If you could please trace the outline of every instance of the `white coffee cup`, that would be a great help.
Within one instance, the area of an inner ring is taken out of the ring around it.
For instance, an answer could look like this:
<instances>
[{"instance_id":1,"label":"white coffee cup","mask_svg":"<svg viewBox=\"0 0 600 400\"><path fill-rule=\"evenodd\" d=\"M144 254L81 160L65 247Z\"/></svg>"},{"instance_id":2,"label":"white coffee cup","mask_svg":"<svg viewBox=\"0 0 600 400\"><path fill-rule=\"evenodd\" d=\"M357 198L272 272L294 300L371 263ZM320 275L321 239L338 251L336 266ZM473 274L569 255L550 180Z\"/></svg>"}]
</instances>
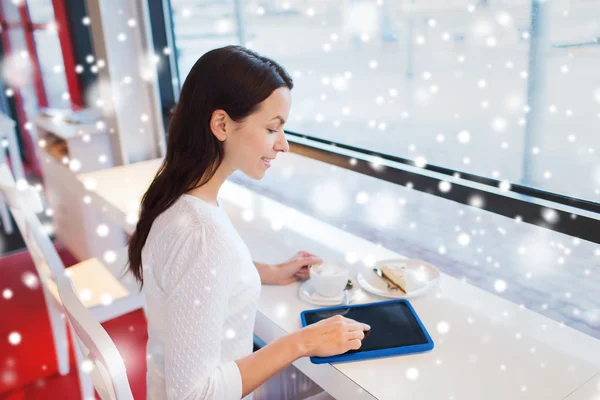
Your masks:
<instances>
[{"instance_id":1,"label":"white coffee cup","mask_svg":"<svg viewBox=\"0 0 600 400\"><path fill-rule=\"evenodd\" d=\"M344 263L335 261L325 261L321 264L315 265L310 268L309 273L311 281L316 292L322 296L333 297L340 295L346 286L349 276L349 269Z\"/></svg>"}]
</instances>

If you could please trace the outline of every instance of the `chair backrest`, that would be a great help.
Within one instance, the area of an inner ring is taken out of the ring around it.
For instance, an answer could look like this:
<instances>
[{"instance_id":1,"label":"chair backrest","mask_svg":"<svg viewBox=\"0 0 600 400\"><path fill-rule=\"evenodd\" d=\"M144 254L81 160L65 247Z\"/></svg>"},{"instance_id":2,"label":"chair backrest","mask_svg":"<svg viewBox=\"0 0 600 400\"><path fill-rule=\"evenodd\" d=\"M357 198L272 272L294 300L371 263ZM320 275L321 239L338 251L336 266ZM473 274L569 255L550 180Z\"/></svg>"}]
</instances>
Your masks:
<instances>
[{"instance_id":1,"label":"chair backrest","mask_svg":"<svg viewBox=\"0 0 600 400\"><path fill-rule=\"evenodd\" d=\"M94 365L91 374L93 384L101 399L120 400L133 400L133 398L122 357L112 340L104 329L79 299L70 280L65 277L57 280L58 291L63 303L64 310L84 356Z\"/></svg>"},{"instance_id":2,"label":"chair backrest","mask_svg":"<svg viewBox=\"0 0 600 400\"><path fill-rule=\"evenodd\" d=\"M25 185L16 185L11 172L5 164L0 164L0 193L7 203L23 239L29 251L41 280L43 284L48 286L49 281L65 274L65 268L42 224L36 214L43 211L43 205L39 193L32 187Z\"/></svg>"},{"instance_id":3,"label":"chair backrest","mask_svg":"<svg viewBox=\"0 0 600 400\"><path fill-rule=\"evenodd\" d=\"M53 244L36 214L43 209L43 204L36 190L30 187L17 187L10 172L3 163L0 167L0 192L6 200L31 255L43 285L56 288L62 304L62 308L75 335L77 344L83 354L94 366L91 372L91 376L94 386L100 395L102 399L133 399L127 378L125 366L116 346L107 333L93 315L83 304L77 295L63 264Z\"/></svg>"}]
</instances>

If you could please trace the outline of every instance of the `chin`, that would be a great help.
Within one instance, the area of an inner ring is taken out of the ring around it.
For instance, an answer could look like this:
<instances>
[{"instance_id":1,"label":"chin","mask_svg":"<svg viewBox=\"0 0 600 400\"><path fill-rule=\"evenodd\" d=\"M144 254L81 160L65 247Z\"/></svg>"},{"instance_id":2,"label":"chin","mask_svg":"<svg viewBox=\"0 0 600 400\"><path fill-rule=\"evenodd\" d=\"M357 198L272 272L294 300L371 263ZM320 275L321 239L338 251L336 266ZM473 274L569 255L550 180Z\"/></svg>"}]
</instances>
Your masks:
<instances>
[{"instance_id":1,"label":"chin","mask_svg":"<svg viewBox=\"0 0 600 400\"><path fill-rule=\"evenodd\" d=\"M245 175L249 178L255 180L260 180L263 178L264 178L266 171L259 172L255 171L247 172L248 171L243 171L244 175Z\"/></svg>"}]
</instances>

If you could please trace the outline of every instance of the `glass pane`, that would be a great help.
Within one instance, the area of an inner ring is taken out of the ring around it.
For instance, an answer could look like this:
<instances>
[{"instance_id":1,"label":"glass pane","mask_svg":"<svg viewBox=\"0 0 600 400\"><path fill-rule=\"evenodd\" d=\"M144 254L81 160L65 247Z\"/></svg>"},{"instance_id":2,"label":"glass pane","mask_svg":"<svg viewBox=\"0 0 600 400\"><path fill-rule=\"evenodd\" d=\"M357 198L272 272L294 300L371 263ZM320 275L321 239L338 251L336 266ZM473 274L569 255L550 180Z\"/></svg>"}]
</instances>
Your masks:
<instances>
[{"instance_id":1,"label":"glass pane","mask_svg":"<svg viewBox=\"0 0 600 400\"><path fill-rule=\"evenodd\" d=\"M27 0L27 3L31 20L34 23L49 23L54 21L54 14L52 2L51 0Z\"/></svg>"},{"instance_id":2,"label":"glass pane","mask_svg":"<svg viewBox=\"0 0 600 400\"><path fill-rule=\"evenodd\" d=\"M21 2L10 0L0 0L0 6L1 4L3 14L6 22L20 22L20 16L19 11L17 5Z\"/></svg>"},{"instance_id":3,"label":"glass pane","mask_svg":"<svg viewBox=\"0 0 600 400\"><path fill-rule=\"evenodd\" d=\"M49 107L58 108L69 108L70 102L66 77L60 44L57 32L53 30L37 30L33 32L41 68L43 80Z\"/></svg>"},{"instance_id":4,"label":"glass pane","mask_svg":"<svg viewBox=\"0 0 600 400\"><path fill-rule=\"evenodd\" d=\"M595 201L600 201L600 108L600 75L596 71L600 58L600 0L519 1L457 0L451 2L370 0L205 1L173 0L173 18L181 82L197 58L207 50L227 44L242 43L283 64L295 79L293 109L286 129L432 164ZM239 21L235 10L241 10Z\"/></svg>"},{"instance_id":5,"label":"glass pane","mask_svg":"<svg viewBox=\"0 0 600 400\"><path fill-rule=\"evenodd\" d=\"M173 27L175 34L178 57L178 65L181 83L184 80L192 66L201 55L212 49L232 44L240 44L237 29L234 1L194 0L171 0Z\"/></svg>"},{"instance_id":6,"label":"glass pane","mask_svg":"<svg viewBox=\"0 0 600 400\"><path fill-rule=\"evenodd\" d=\"M31 60L27 50L24 32L20 29L8 29L8 37L10 44L10 54L6 60L3 73L7 83L7 87L19 89L23 100L24 110L28 120L30 120L37 114L38 106L38 102L33 79L33 70Z\"/></svg>"}]
</instances>

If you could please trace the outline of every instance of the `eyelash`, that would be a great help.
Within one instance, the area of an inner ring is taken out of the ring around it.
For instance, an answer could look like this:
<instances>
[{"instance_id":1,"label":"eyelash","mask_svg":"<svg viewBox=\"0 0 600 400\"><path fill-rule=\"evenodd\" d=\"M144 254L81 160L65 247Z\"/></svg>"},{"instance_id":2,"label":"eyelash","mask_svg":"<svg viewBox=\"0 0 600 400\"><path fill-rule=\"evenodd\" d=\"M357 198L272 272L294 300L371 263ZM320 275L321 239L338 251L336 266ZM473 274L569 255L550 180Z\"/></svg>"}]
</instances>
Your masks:
<instances>
[{"instance_id":1,"label":"eyelash","mask_svg":"<svg viewBox=\"0 0 600 400\"><path fill-rule=\"evenodd\" d=\"M277 130L267 129L269 132L269 133L273 134L277 132Z\"/></svg>"}]
</instances>

